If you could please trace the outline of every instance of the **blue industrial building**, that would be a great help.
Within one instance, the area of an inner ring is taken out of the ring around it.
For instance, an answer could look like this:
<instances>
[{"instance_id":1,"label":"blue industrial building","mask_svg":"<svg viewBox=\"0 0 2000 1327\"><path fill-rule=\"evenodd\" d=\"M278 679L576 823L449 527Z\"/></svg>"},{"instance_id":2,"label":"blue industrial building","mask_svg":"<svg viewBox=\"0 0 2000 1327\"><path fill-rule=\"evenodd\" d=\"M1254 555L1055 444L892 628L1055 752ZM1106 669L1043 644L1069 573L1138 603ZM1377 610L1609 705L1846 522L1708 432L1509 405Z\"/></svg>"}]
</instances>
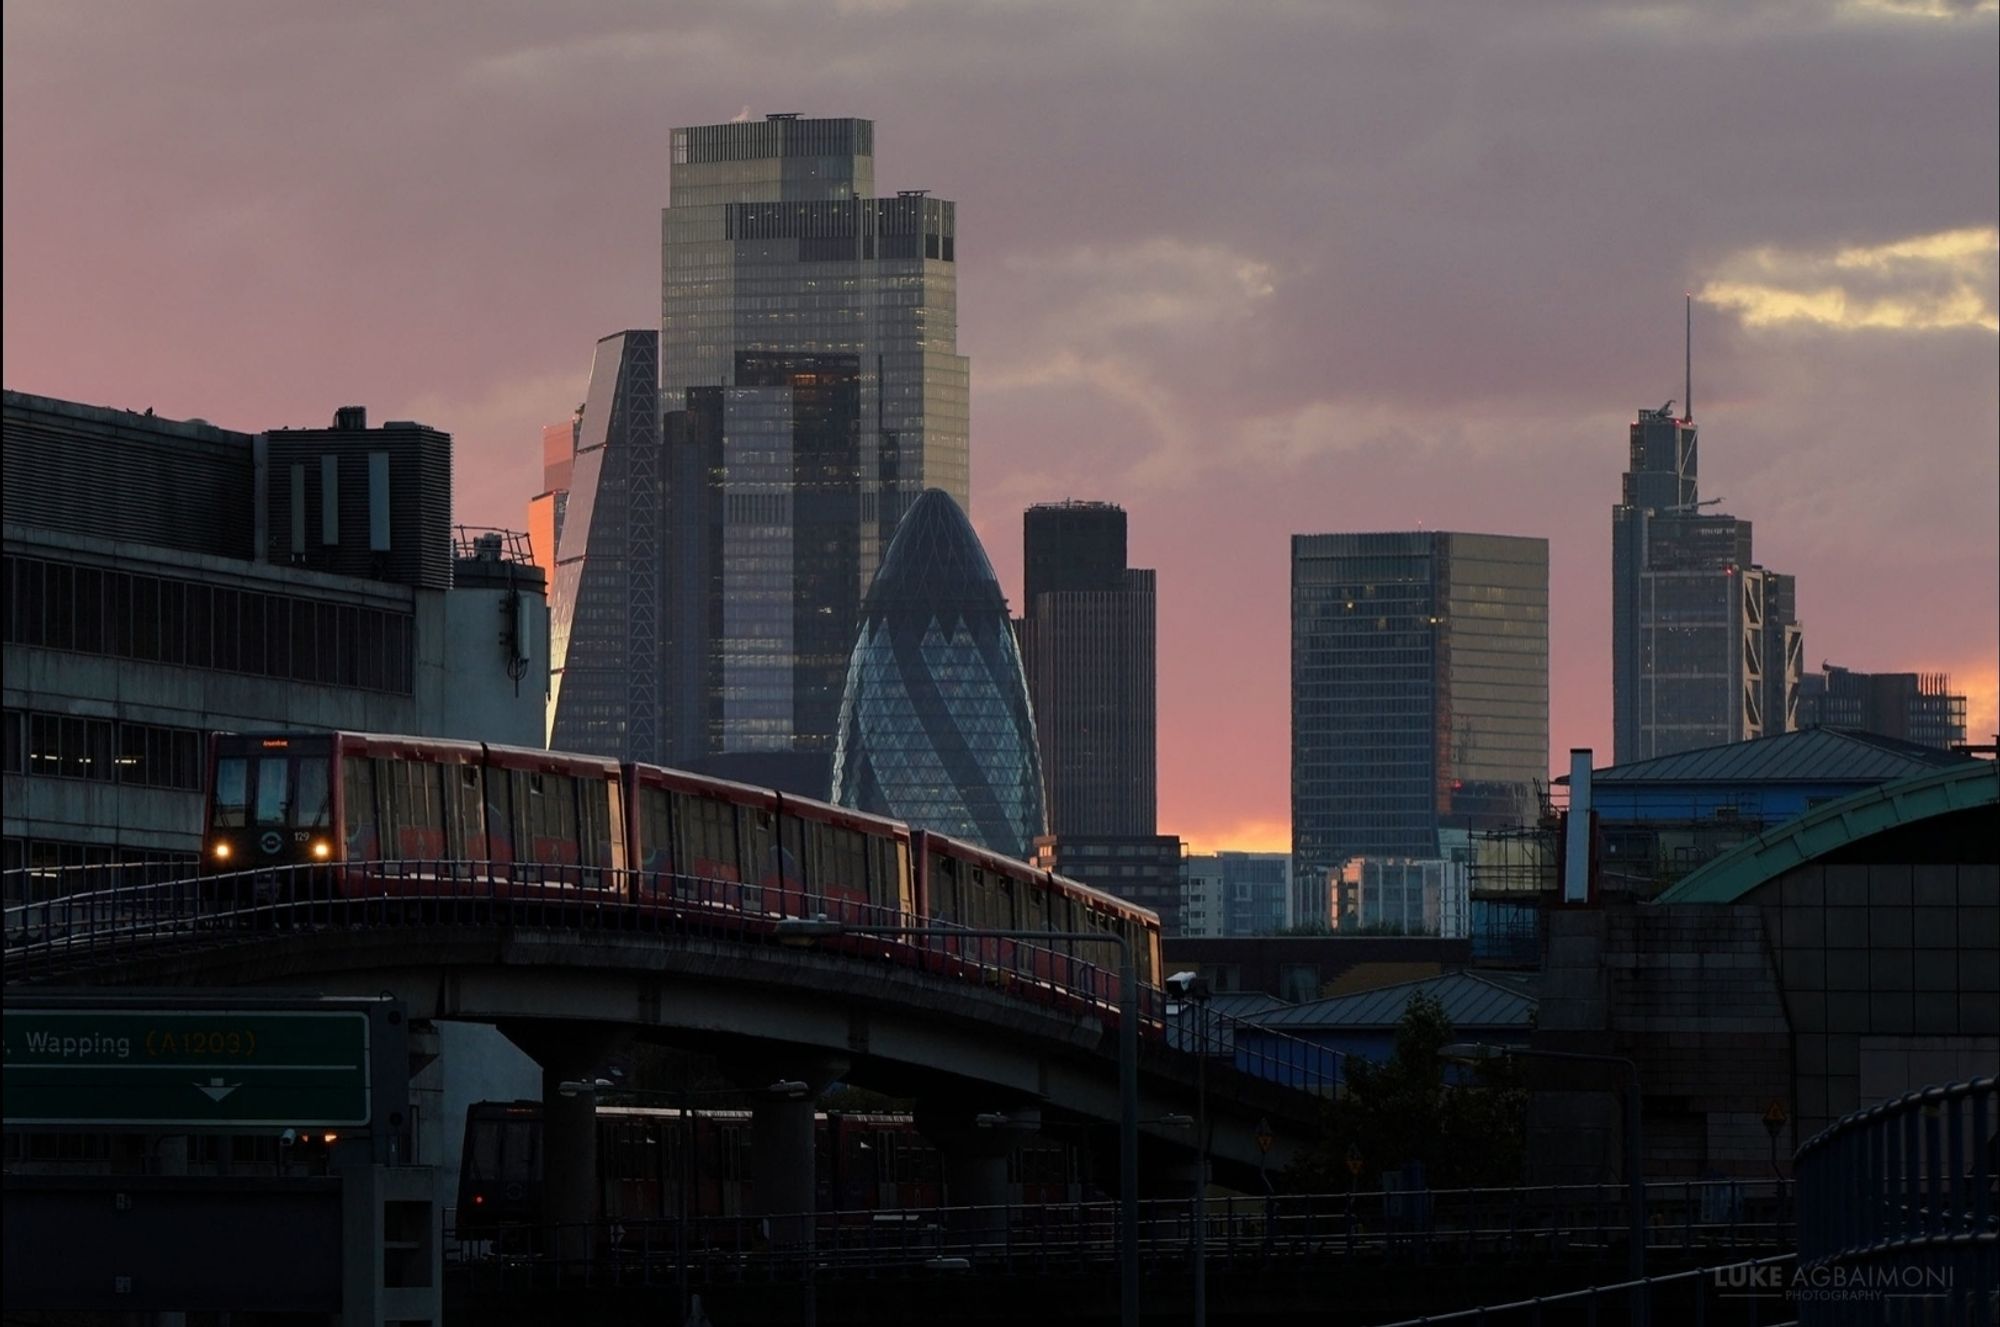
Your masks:
<instances>
[{"instance_id":1,"label":"blue industrial building","mask_svg":"<svg viewBox=\"0 0 2000 1327\"><path fill-rule=\"evenodd\" d=\"M1856 730L1813 728L1642 760L1592 771L1591 805L1598 818L1603 888L1650 897L1742 841L1803 816L1816 806L1885 784L1967 764L1972 756Z\"/></svg>"}]
</instances>

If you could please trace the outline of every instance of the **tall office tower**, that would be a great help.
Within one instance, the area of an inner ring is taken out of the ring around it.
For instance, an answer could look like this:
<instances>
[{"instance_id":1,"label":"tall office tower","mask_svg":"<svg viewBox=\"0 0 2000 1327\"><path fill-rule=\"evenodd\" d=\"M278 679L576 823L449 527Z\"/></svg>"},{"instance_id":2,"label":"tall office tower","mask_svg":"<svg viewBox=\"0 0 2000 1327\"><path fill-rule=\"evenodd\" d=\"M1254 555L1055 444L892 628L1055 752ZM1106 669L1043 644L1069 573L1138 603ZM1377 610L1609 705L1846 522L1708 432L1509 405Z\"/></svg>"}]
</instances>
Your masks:
<instances>
[{"instance_id":1,"label":"tall office tower","mask_svg":"<svg viewBox=\"0 0 2000 1327\"><path fill-rule=\"evenodd\" d=\"M948 494L934 488L921 495L900 524L867 596L845 686L833 774L834 802L968 840L1015 859L1027 859L1044 824L1042 780L1026 686L1004 596L969 521Z\"/></svg>"},{"instance_id":2,"label":"tall office tower","mask_svg":"<svg viewBox=\"0 0 2000 1327\"><path fill-rule=\"evenodd\" d=\"M565 521L572 472L580 427L580 416L564 423L547 425L542 430L543 456L543 489L529 502L527 527L534 564L542 568L549 583L554 581L557 548Z\"/></svg>"},{"instance_id":3,"label":"tall office tower","mask_svg":"<svg viewBox=\"0 0 2000 1327\"><path fill-rule=\"evenodd\" d=\"M1536 784L1548 769L1548 545L1544 539L1444 532L1296 535L1292 542L1292 768L1293 880L1299 916L1323 910L1328 872L1354 856L1440 857L1440 830L1499 828L1533 820Z\"/></svg>"},{"instance_id":4,"label":"tall office tower","mask_svg":"<svg viewBox=\"0 0 2000 1327\"><path fill-rule=\"evenodd\" d=\"M556 574L551 603L550 747L644 762L662 760L663 673L661 639L664 503L662 417L656 383L658 338L651 330L631 330L599 341L570 469L564 524L555 554Z\"/></svg>"},{"instance_id":5,"label":"tall office tower","mask_svg":"<svg viewBox=\"0 0 2000 1327\"><path fill-rule=\"evenodd\" d=\"M824 796L828 790L842 686L865 592L901 517L926 487L969 506L968 362L956 352L955 208L918 190L876 198L872 121L777 117L674 130L670 205L662 215L661 387L665 409L691 412L686 438L668 441L676 484L671 584L670 729L677 761Z\"/></svg>"},{"instance_id":6,"label":"tall office tower","mask_svg":"<svg viewBox=\"0 0 2000 1327\"><path fill-rule=\"evenodd\" d=\"M1720 514L1703 514L1697 494L1697 432L1691 418L1673 415L1671 401L1658 410L1640 410L1630 430L1628 467L1613 518L1614 763L1621 763L1791 730L1794 724L1802 651L1793 577L1770 572L1753 562L1751 522Z\"/></svg>"},{"instance_id":7,"label":"tall office tower","mask_svg":"<svg viewBox=\"0 0 2000 1327\"><path fill-rule=\"evenodd\" d=\"M1155 572L1126 566L1126 512L1112 503L1071 501L1028 508L1024 518L1024 616L1018 622L1046 783L1050 834L1149 837L1156 831L1156 621Z\"/></svg>"},{"instance_id":8,"label":"tall office tower","mask_svg":"<svg viewBox=\"0 0 2000 1327\"><path fill-rule=\"evenodd\" d=\"M1801 683L1798 722L1799 727L1825 726L1857 729L1943 749L1966 742L1967 696L1951 692L1949 675L1941 673L1861 673L1827 663L1821 672L1805 676Z\"/></svg>"}]
</instances>

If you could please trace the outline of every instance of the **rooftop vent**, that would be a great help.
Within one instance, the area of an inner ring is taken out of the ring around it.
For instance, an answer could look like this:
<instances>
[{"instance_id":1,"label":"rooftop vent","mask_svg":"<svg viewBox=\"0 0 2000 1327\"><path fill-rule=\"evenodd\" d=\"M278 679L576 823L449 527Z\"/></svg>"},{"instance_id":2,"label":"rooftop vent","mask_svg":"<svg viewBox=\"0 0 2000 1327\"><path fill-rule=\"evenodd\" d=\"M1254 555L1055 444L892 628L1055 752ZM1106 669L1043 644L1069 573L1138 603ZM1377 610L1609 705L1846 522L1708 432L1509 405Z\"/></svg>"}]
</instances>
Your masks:
<instances>
[{"instance_id":1,"label":"rooftop vent","mask_svg":"<svg viewBox=\"0 0 2000 1327\"><path fill-rule=\"evenodd\" d=\"M336 409L333 427L339 430L363 430L367 428L365 407L357 406L344 406Z\"/></svg>"}]
</instances>

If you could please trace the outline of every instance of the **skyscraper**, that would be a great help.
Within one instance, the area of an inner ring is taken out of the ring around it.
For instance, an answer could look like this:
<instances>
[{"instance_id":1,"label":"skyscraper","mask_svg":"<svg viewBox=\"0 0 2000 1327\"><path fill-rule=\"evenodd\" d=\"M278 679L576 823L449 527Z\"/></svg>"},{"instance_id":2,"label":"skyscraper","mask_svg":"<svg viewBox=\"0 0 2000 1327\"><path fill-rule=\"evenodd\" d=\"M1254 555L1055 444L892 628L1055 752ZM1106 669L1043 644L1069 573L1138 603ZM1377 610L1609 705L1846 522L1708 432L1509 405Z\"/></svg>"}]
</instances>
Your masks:
<instances>
[{"instance_id":1,"label":"skyscraper","mask_svg":"<svg viewBox=\"0 0 2000 1327\"><path fill-rule=\"evenodd\" d=\"M664 510L662 419L657 388L657 333L632 329L599 341L569 473L563 528L555 550L555 584L551 599L550 745L557 749L645 761L661 760L663 686L661 626Z\"/></svg>"},{"instance_id":2,"label":"skyscraper","mask_svg":"<svg viewBox=\"0 0 2000 1327\"><path fill-rule=\"evenodd\" d=\"M1691 418L1673 414L1671 401L1657 410L1640 410L1629 431L1629 465L1613 518L1614 759L1620 763L1789 731L1795 722L1802 650L1793 577L1767 571L1753 562L1751 522L1720 514L1704 514L1697 493L1697 431Z\"/></svg>"},{"instance_id":3,"label":"skyscraper","mask_svg":"<svg viewBox=\"0 0 2000 1327\"><path fill-rule=\"evenodd\" d=\"M688 411L685 431L668 430L673 520L669 576L669 755L675 760L824 796L860 602L904 513L926 487L942 489L962 508L968 504L967 361L956 353L955 208L918 190L874 198L873 122L777 115L756 121L677 129L673 134L670 205L662 215L661 388L665 409Z\"/></svg>"},{"instance_id":4,"label":"skyscraper","mask_svg":"<svg viewBox=\"0 0 2000 1327\"><path fill-rule=\"evenodd\" d=\"M1806 675L1801 681L1798 725L1853 728L1944 749L1966 741L1967 696L1951 691L1949 675L1941 673L1860 673L1828 663L1820 673Z\"/></svg>"},{"instance_id":5,"label":"skyscraper","mask_svg":"<svg viewBox=\"0 0 2000 1327\"><path fill-rule=\"evenodd\" d=\"M1499 828L1532 818L1535 782L1546 777L1548 753L1548 547L1542 538L1419 531L1414 533L1297 535L1292 540L1292 792L1294 916L1323 914L1327 872L1355 855L1438 858L1440 829Z\"/></svg>"},{"instance_id":6,"label":"skyscraper","mask_svg":"<svg viewBox=\"0 0 2000 1327\"><path fill-rule=\"evenodd\" d=\"M1071 502L1030 507L1024 517L1024 615L1019 625L1046 786L1051 835L1154 836L1156 826L1155 572L1127 568L1125 510L1107 502Z\"/></svg>"},{"instance_id":7,"label":"skyscraper","mask_svg":"<svg viewBox=\"0 0 2000 1327\"><path fill-rule=\"evenodd\" d=\"M543 490L530 500L527 526L534 563L542 569L548 582L554 582L557 549L564 523L580 422L579 418L563 423L543 427Z\"/></svg>"},{"instance_id":8,"label":"skyscraper","mask_svg":"<svg viewBox=\"0 0 2000 1327\"><path fill-rule=\"evenodd\" d=\"M1042 780L1025 682L1003 594L969 521L948 494L935 488L922 494L901 522L867 596L841 702L832 794L837 803L966 839L1025 861L1043 827Z\"/></svg>"}]
</instances>

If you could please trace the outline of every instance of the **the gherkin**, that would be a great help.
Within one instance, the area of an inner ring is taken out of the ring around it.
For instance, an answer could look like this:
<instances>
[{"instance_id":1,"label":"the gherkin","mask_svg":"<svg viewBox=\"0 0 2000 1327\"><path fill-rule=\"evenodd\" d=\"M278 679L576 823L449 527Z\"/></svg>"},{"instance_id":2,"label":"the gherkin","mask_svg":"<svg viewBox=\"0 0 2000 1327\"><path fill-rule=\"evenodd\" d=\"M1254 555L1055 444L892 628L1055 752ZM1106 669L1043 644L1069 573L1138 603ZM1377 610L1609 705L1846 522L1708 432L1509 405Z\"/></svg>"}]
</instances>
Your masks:
<instances>
[{"instance_id":1,"label":"the gherkin","mask_svg":"<svg viewBox=\"0 0 2000 1327\"><path fill-rule=\"evenodd\" d=\"M1045 823L1040 765L1023 667L1000 585L967 517L947 493L933 488L922 493L901 520L866 597L841 704L833 781L835 802L976 842L1012 857L1028 858Z\"/></svg>"}]
</instances>

